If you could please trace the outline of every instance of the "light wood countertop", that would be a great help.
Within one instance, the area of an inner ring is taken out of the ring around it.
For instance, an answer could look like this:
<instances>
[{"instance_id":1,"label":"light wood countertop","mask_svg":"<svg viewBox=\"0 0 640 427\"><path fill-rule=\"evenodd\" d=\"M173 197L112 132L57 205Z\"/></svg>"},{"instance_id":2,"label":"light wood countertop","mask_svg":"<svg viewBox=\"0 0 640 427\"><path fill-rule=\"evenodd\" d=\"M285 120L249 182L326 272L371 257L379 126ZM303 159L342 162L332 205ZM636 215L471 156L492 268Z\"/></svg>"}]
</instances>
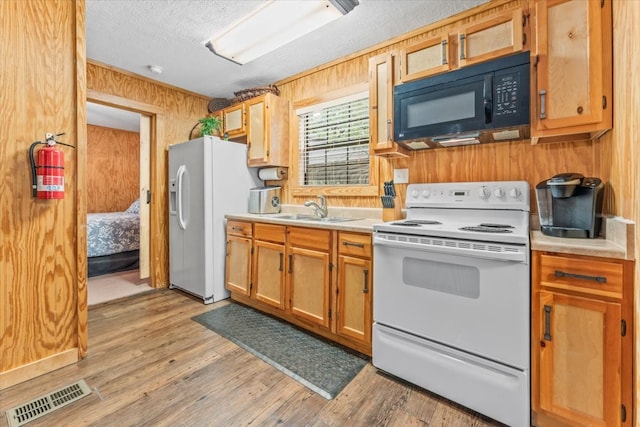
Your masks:
<instances>
[{"instance_id":1,"label":"light wood countertop","mask_svg":"<svg viewBox=\"0 0 640 427\"><path fill-rule=\"evenodd\" d=\"M257 214L241 213L239 214L231 213L224 216L228 219L260 222L292 226L317 228L364 233L372 233L374 224L382 223L382 209L368 208L355 208L329 207L329 217L358 218L354 220L335 222L326 222L315 220L296 220L281 218L284 215L295 214L312 215L313 211L309 208L303 206L293 205L283 205L281 214Z\"/></svg>"},{"instance_id":2,"label":"light wood countertop","mask_svg":"<svg viewBox=\"0 0 640 427\"><path fill-rule=\"evenodd\" d=\"M620 259L634 259L635 253L635 224L631 221L618 217L605 218L605 236L593 239L562 238L543 235L539 229L532 229L530 233L531 245L531 250L552 252Z\"/></svg>"}]
</instances>

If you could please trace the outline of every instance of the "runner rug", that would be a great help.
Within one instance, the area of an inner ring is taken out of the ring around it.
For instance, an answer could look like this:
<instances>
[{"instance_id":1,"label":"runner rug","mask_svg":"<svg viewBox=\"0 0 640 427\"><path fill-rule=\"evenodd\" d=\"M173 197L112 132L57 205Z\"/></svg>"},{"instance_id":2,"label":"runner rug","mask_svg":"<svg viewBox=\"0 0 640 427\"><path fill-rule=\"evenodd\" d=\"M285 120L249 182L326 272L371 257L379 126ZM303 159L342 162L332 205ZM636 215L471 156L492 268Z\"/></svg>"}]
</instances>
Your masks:
<instances>
[{"instance_id":1,"label":"runner rug","mask_svg":"<svg viewBox=\"0 0 640 427\"><path fill-rule=\"evenodd\" d=\"M304 385L327 399L333 399L360 371L368 362L368 358L329 341L314 336L290 324L235 302L194 317L193 320L216 332Z\"/></svg>"}]
</instances>

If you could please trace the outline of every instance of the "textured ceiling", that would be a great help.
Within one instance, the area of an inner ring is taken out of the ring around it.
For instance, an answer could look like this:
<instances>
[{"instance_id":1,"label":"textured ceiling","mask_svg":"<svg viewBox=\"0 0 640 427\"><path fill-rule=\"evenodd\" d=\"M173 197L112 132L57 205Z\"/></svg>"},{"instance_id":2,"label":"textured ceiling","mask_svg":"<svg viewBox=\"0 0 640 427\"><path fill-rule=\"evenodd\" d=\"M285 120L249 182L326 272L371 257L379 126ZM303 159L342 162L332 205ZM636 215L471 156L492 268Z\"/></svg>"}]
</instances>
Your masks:
<instances>
[{"instance_id":1,"label":"textured ceiling","mask_svg":"<svg viewBox=\"0 0 640 427\"><path fill-rule=\"evenodd\" d=\"M209 97L232 98L235 91L269 84L416 29L487 1L483 0L359 0L360 4L350 13L316 31L247 64L241 66L213 55L204 45L210 37L229 23L237 20L262 4L264 0L86 0L87 48L88 58ZM151 74L148 65L161 65L163 74Z\"/></svg>"}]
</instances>

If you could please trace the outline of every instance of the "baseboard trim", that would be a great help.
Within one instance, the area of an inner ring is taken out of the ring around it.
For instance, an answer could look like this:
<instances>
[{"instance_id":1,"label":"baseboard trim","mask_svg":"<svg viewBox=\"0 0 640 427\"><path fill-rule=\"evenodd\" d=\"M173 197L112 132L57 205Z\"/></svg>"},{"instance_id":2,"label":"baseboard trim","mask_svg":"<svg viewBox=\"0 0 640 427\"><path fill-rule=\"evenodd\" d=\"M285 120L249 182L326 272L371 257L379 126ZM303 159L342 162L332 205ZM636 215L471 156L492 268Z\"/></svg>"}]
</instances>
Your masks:
<instances>
[{"instance_id":1,"label":"baseboard trim","mask_svg":"<svg viewBox=\"0 0 640 427\"><path fill-rule=\"evenodd\" d=\"M63 352L55 354L13 369L0 373L0 390L2 390L44 374L74 363L79 360L79 353L78 348L73 348Z\"/></svg>"}]
</instances>

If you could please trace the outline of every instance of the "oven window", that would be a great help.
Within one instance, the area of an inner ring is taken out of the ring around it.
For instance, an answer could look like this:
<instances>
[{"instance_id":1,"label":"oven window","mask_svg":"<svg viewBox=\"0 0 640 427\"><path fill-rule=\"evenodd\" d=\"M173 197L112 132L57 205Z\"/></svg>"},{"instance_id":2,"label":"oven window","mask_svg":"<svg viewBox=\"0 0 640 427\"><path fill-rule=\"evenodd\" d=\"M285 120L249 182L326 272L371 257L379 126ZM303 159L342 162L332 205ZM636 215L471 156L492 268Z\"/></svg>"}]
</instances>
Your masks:
<instances>
[{"instance_id":1,"label":"oven window","mask_svg":"<svg viewBox=\"0 0 640 427\"><path fill-rule=\"evenodd\" d=\"M479 270L475 267L407 257L403 258L403 282L408 285L468 298L478 299L480 292L480 281Z\"/></svg>"}]
</instances>

